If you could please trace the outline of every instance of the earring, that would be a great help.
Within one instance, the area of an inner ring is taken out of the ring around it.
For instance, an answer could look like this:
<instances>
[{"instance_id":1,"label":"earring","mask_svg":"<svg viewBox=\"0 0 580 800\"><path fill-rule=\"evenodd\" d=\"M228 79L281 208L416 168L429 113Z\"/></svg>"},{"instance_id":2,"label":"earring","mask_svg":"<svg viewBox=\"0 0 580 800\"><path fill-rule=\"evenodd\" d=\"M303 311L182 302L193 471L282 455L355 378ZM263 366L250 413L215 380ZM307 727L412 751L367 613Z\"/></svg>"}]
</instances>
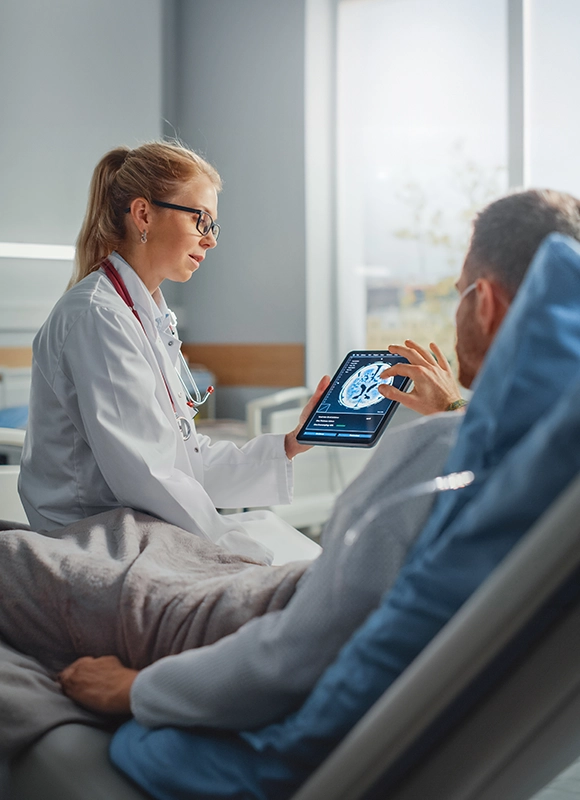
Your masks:
<instances>
[{"instance_id":1,"label":"earring","mask_svg":"<svg viewBox=\"0 0 580 800\"><path fill-rule=\"evenodd\" d=\"M147 241L147 232L148 231L144 230L141 232L141 236L140 239L142 243L146 243Z\"/></svg>"}]
</instances>

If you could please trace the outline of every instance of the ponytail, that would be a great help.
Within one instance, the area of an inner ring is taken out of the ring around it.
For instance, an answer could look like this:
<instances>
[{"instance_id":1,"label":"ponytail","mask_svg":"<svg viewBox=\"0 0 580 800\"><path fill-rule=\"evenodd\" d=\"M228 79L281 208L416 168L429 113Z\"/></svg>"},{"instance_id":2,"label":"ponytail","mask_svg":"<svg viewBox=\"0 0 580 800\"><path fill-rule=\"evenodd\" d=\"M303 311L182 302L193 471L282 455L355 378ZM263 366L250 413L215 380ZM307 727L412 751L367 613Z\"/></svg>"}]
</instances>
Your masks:
<instances>
[{"instance_id":1,"label":"ponytail","mask_svg":"<svg viewBox=\"0 0 580 800\"><path fill-rule=\"evenodd\" d=\"M221 188L221 180L216 170L197 154L178 143L160 142L150 142L132 150L126 147L118 147L107 153L96 166L92 177L86 214L76 244L75 266L67 290L97 269L105 258L123 242L126 236L125 210L135 198L142 197L150 202L154 199L165 199L183 183L203 174L211 180L218 192Z\"/></svg>"},{"instance_id":2,"label":"ponytail","mask_svg":"<svg viewBox=\"0 0 580 800\"><path fill-rule=\"evenodd\" d=\"M97 165L92 176L86 213L76 244L75 264L72 277L67 288L71 287L90 273L98 268L101 263L118 245L124 237L124 221L121 217L121 209L115 208L111 202L115 180L129 153L129 148L119 147L106 154Z\"/></svg>"}]
</instances>

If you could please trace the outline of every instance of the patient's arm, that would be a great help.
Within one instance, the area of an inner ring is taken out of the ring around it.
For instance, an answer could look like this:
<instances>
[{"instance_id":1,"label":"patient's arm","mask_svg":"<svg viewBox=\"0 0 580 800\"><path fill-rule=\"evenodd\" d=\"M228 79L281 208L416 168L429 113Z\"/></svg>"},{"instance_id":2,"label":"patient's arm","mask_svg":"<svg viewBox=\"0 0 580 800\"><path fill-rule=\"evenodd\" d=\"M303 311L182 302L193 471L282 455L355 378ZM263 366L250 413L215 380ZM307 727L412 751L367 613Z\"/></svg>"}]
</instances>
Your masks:
<instances>
[{"instance_id":1,"label":"patient's arm","mask_svg":"<svg viewBox=\"0 0 580 800\"><path fill-rule=\"evenodd\" d=\"M432 498L427 496L395 506L387 519L377 518L365 531L365 535L351 540L345 535L370 507L403 489L439 475L455 437L456 429L461 419L449 413L392 429L383 437L371 462L339 499L324 535L324 550L300 582L297 591L285 608L251 620L234 633L212 644L161 659L140 671L131 689L131 708L137 721L149 727L169 725L219 727L245 729L270 722L299 705L357 627L378 604L385 589L393 583L408 549L426 518Z\"/></svg>"},{"instance_id":2,"label":"patient's arm","mask_svg":"<svg viewBox=\"0 0 580 800\"><path fill-rule=\"evenodd\" d=\"M380 376L384 378L397 375L412 378L414 385L413 390L407 394L390 385L383 384L379 385L379 392L388 399L397 401L407 407L424 415L449 410L449 406L461 399L461 394L449 364L439 347L434 343L429 343L430 350L425 349L412 340L406 340L404 345L389 345L389 350L408 359L409 364L397 364L386 369Z\"/></svg>"},{"instance_id":3,"label":"patient's arm","mask_svg":"<svg viewBox=\"0 0 580 800\"><path fill-rule=\"evenodd\" d=\"M84 657L77 660L67 667L59 674L58 679L65 694L79 704L91 710L111 714L130 714L130 690L139 671L124 667L116 656L104 656L98 658Z\"/></svg>"},{"instance_id":4,"label":"patient's arm","mask_svg":"<svg viewBox=\"0 0 580 800\"><path fill-rule=\"evenodd\" d=\"M128 713L131 694L131 710L140 723L153 727L164 725L202 725L231 728L245 728L264 724L298 706L352 633L378 604L382 594L394 581L410 545L421 528L432 502L429 495L394 507L386 520L378 517L358 539L345 539L346 532L373 504L408 487L438 475L451 447L459 420L455 415L443 415L390 430L380 443L371 462L339 499L325 534L323 554L311 566L286 608L252 619L235 632L210 645L165 657L138 672L125 669L115 657L80 659L60 673L64 691L82 705L110 713Z\"/></svg>"}]
</instances>

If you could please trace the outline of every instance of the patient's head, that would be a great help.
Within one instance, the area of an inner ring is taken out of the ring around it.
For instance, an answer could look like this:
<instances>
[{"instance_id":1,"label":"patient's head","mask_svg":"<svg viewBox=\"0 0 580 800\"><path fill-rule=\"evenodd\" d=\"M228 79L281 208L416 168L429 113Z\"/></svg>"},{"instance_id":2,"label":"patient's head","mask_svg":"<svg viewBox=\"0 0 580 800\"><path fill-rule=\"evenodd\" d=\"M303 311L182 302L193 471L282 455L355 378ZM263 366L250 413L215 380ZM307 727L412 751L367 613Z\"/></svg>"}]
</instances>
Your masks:
<instances>
[{"instance_id":1,"label":"patient's head","mask_svg":"<svg viewBox=\"0 0 580 800\"><path fill-rule=\"evenodd\" d=\"M479 213L474 220L471 241L457 285L460 294L465 293L458 307L456 316L457 332L457 353L460 383L466 387L470 386L540 244L549 233L558 232L580 240L580 201L570 195L550 190L529 190L508 195L490 204Z\"/></svg>"}]
</instances>

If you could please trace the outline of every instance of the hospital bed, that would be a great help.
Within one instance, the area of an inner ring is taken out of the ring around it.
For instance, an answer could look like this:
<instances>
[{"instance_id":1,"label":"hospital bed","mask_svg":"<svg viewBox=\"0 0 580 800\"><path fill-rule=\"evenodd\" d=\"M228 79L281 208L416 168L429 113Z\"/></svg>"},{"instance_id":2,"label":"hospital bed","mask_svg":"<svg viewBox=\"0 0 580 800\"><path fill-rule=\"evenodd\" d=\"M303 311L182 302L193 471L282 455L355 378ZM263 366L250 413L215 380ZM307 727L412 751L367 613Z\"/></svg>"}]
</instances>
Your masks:
<instances>
[{"instance_id":1,"label":"hospital bed","mask_svg":"<svg viewBox=\"0 0 580 800\"><path fill-rule=\"evenodd\" d=\"M25 432L19 429L11 428L0 428L0 450L5 456L4 461L9 462L0 464L0 518L27 524L27 518L18 494L17 485L19 469L20 451L23 445Z\"/></svg>"},{"instance_id":2,"label":"hospital bed","mask_svg":"<svg viewBox=\"0 0 580 800\"><path fill-rule=\"evenodd\" d=\"M316 446L294 459L294 498L291 505L276 505L271 508L280 517L294 527L315 534L329 517L336 498L361 471L374 451L357 448L345 448ZM294 429L298 423L301 410L312 394L307 387L296 387L283 390L249 402L246 407L246 431L248 440L261 433L271 433L282 434ZM399 408L394 416L398 422L407 417L406 409Z\"/></svg>"},{"instance_id":3,"label":"hospital bed","mask_svg":"<svg viewBox=\"0 0 580 800\"><path fill-rule=\"evenodd\" d=\"M580 496L580 475L534 526L498 568L357 725L338 748L296 794L293 800L423 800L427 798L451 800L564 800L566 793L537 793L580 755ZM147 796L114 770L106 758L110 733L80 725L64 725L49 732L10 766L10 800L142 800Z\"/></svg>"},{"instance_id":4,"label":"hospital bed","mask_svg":"<svg viewBox=\"0 0 580 800\"><path fill-rule=\"evenodd\" d=\"M283 521L315 537L328 518L336 498L363 468L372 454L372 450L325 447L318 446L294 460L294 497L292 505L277 505L271 508ZM229 440L240 446L261 433L286 433L297 425L301 410L312 394L307 387L294 387L270 394L249 402L246 407L246 420L204 418L197 422L197 431L210 437L212 441ZM0 466L0 503L6 510L6 518L26 523L26 517L14 489L18 476L18 451L22 446L25 431L0 427L0 454L12 451L8 466ZM399 408L391 424L395 425L414 417L412 412ZM243 509L226 509L231 512Z\"/></svg>"},{"instance_id":5,"label":"hospital bed","mask_svg":"<svg viewBox=\"0 0 580 800\"><path fill-rule=\"evenodd\" d=\"M294 493L292 505L275 505L270 508L285 522L315 538L329 517L336 498L361 471L372 455L373 450L316 446L294 460ZM195 424L199 432L207 435L214 441L225 439L234 441L239 447L254 437L263 433L283 434L295 428L298 423L301 410L313 393L306 387L291 387L256 399L246 404L246 420L204 419ZM391 426L409 421L418 415L399 406Z\"/></svg>"},{"instance_id":6,"label":"hospital bed","mask_svg":"<svg viewBox=\"0 0 580 800\"><path fill-rule=\"evenodd\" d=\"M422 800L429 798L457 800L527 800L580 756L580 505L580 479L579 475L506 559L350 733L343 742L295 796L294 800L350 800L382 798L386 800Z\"/></svg>"}]
</instances>

